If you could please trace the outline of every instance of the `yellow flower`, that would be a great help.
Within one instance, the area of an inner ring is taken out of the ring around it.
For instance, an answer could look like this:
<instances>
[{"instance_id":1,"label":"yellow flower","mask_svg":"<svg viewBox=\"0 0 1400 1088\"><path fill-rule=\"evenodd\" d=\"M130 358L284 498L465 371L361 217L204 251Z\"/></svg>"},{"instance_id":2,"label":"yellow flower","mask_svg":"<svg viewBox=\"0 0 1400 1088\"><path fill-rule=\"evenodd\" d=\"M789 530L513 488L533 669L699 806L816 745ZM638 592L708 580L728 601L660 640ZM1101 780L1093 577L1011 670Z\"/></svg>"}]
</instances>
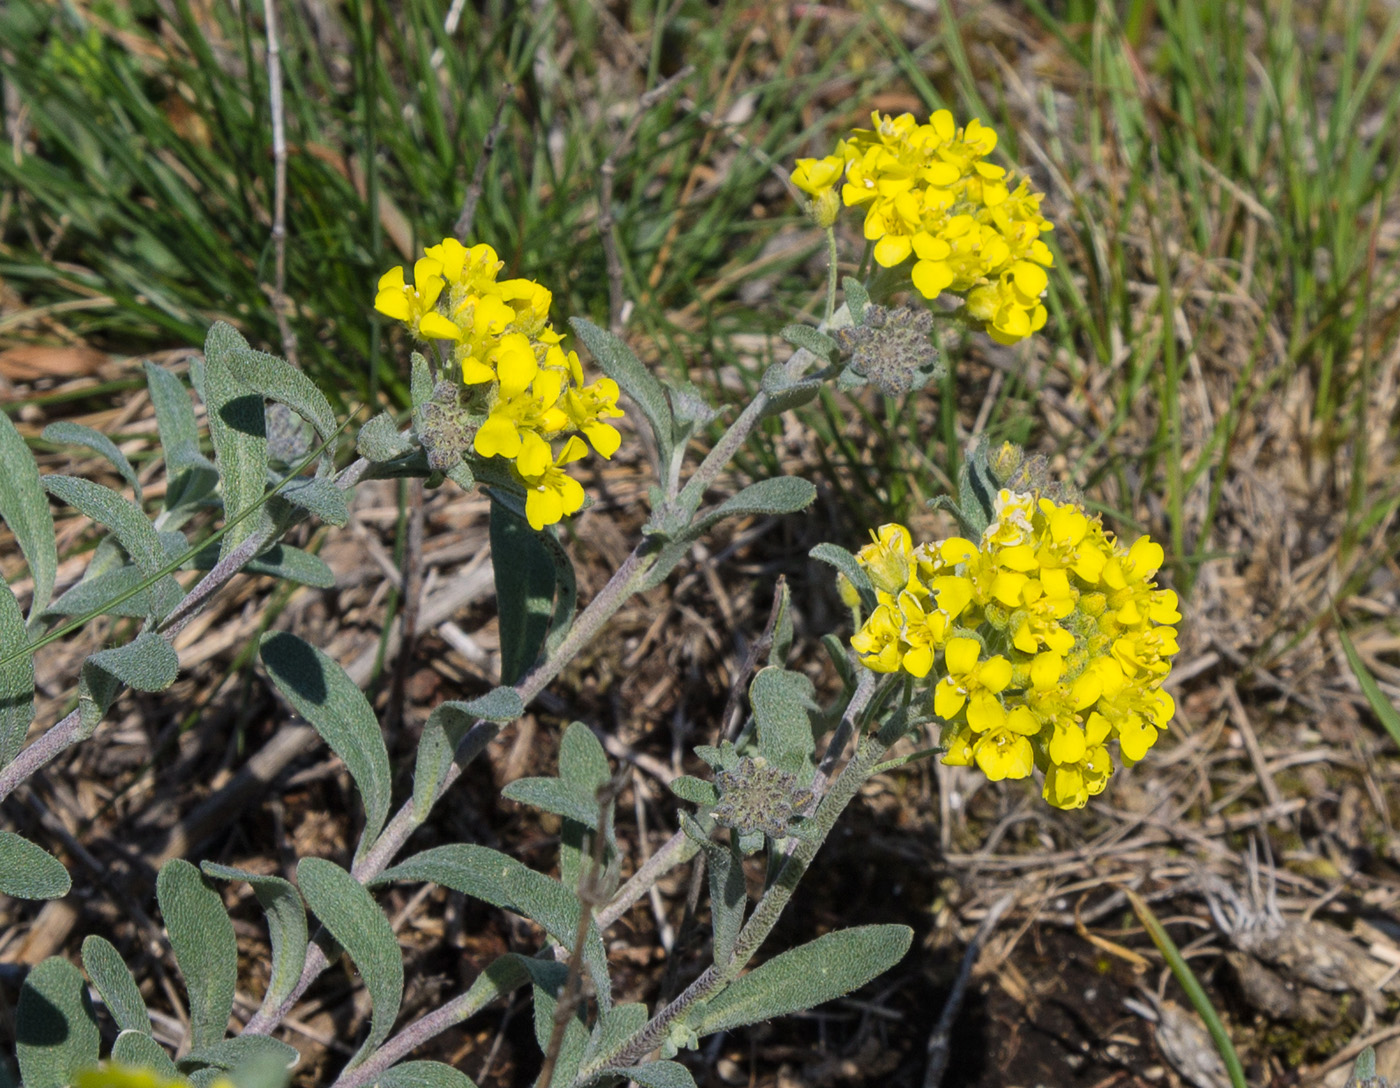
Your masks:
<instances>
[{"instance_id":1,"label":"yellow flower","mask_svg":"<svg viewBox=\"0 0 1400 1088\"><path fill-rule=\"evenodd\" d=\"M464 383L468 385L488 383L497 380L497 372L487 360L498 347L506 329L515 318L515 310L496 294L481 295L467 295L455 311L454 316L465 332L459 351Z\"/></svg>"},{"instance_id":2,"label":"yellow flower","mask_svg":"<svg viewBox=\"0 0 1400 1088\"><path fill-rule=\"evenodd\" d=\"M998 655L978 663L982 648L976 639L959 637L949 640L945 649L945 666L948 674L936 686L934 694L934 711L942 718L949 719L959 713L970 698L982 696L993 697L1009 685L1012 675L1012 667L1007 659ZM986 705L983 700L975 709L982 710Z\"/></svg>"},{"instance_id":3,"label":"yellow flower","mask_svg":"<svg viewBox=\"0 0 1400 1088\"><path fill-rule=\"evenodd\" d=\"M404 269L400 266L391 269L378 280L375 309L379 312L409 325L416 336L425 339L457 340L461 334L457 326L437 312L434 308L444 286L440 262L429 258L421 258L415 264L413 285L405 283Z\"/></svg>"},{"instance_id":4,"label":"yellow flower","mask_svg":"<svg viewBox=\"0 0 1400 1088\"><path fill-rule=\"evenodd\" d=\"M969 724L974 731L983 734L974 746L974 757L979 767L990 781L1025 778L1031 774L1034 766L1034 752L1029 739L1040 731L1040 723L1026 706L1016 706L1009 712L993 697L987 697L990 701L984 706L981 727L972 721L972 713L969 711Z\"/></svg>"},{"instance_id":5,"label":"yellow flower","mask_svg":"<svg viewBox=\"0 0 1400 1088\"><path fill-rule=\"evenodd\" d=\"M857 554L857 560L869 576L872 584L879 592L895 597L910 586L915 563L911 533L901 524L888 523L871 532L872 543L864 546Z\"/></svg>"},{"instance_id":6,"label":"yellow flower","mask_svg":"<svg viewBox=\"0 0 1400 1088\"><path fill-rule=\"evenodd\" d=\"M543 370L535 373L533 386L510 395L503 380L501 384L502 398L493 406L487 419L477 431L473 443L474 452L483 457L500 456L513 459L520 474L528 477L544 474L551 463L552 451L544 436L557 433L567 424L567 419L557 405L562 387L562 378L557 371Z\"/></svg>"},{"instance_id":7,"label":"yellow flower","mask_svg":"<svg viewBox=\"0 0 1400 1088\"><path fill-rule=\"evenodd\" d=\"M840 155L831 155L820 158L806 158L796 160L790 179L797 188L813 197L818 197L823 193L832 189L840 179L845 169L845 161Z\"/></svg>"},{"instance_id":8,"label":"yellow flower","mask_svg":"<svg viewBox=\"0 0 1400 1088\"><path fill-rule=\"evenodd\" d=\"M564 394L562 408L570 423L584 434L596 452L609 460L621 445L621 435L617 428L602 420L621 417L625 414L616 406L620 391L616 381L605 377L587 385L583 383L582 367L576 352L563 353L561 349L552 347L547 361L563 360L573 384Z\"/></svg>"},{"instance_id":9,"label":"yellow flower","mask_svg":"<svg viewBox=\"0 0 1400 1088\"><path fill-rule=\"evenodd\" d=\"M571 436L565 443L558 457L538 475L522 475L526 488L526 513L529 524L538 531L577 511L584 503L586 496L583 487L563 471L563 466L584 457L588 451L585 443L576 436Z\"/></svg>"},{"instance_id":10,"label":"yellow flower","mask_svg":"<svg viewBox=\"0 0 1400 1088\"><path fill-rule=\"evenodd\" d=\"M852 637L851 644L860 657L863 665L875 672L890 673L899 670L901 661L900 642L902 618L892 604L882 603L873 611L857 634Z\"/></svg>"},{"instance_id":11,"label":"yellow flower","mask_svg":"<svg viewBox=\"0 0 1400 1088\"><path fill-rule=\"evenodd\" d=\"M444 238L442 242L425 249L426 256L440 262L442 274L455 290L461 293L486 293L495 289L495 277L504 264L491 246L481 243L468 248L455 238Z\"/></svg>"},{"instance_id":12,"label":"yellow flower","mask_svg":"<svg viewBox=\"0 0 1400 1088\"><path fill-rule=\"evenodd\" d=\"M78 1071L73 1080L74 1088L189 1088L191 1081L178 1077L166 1077L150 1067L128 1065L108 1060L98 1066ZM233 1083L227 1076L219 1076L211 1082L211 1088L232 1088Z\"/></svg>"}]
</instances>

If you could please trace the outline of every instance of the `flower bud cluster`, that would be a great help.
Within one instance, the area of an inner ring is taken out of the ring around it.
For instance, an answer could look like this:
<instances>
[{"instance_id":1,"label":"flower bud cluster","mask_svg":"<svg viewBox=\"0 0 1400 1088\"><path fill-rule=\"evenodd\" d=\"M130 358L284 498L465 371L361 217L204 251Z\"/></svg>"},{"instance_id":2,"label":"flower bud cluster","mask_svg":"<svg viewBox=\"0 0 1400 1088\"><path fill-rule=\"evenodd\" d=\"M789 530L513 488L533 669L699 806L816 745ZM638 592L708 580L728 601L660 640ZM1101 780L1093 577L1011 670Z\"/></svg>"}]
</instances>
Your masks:
<instances>
[{"instance_id":1,"label":"flower bud cluster","mask_svg":"<svg viewBox=\"0 0 1400 1088\"><path fill-rule=\"evenodd\" d=\"M548 323L552 292L529 279L497 280L502 264L493 248L482 243L469 248L450 238L428 248L414 266L412 284L407 283L402 266L391 269L379 279L374 309L406 324L416 337L445 344L469 415L478 419L471 449L482 458L499 457L510 461L526 492L526 517L537 530L579 510L585 499L584 490L563 468L586 455L588 446L607 459L620 447L621 435L607 420L624 414L617 406L619 387L608 377L586 384L578 355L561 347L564 337Z\"/></svg>"},{"instance_id":2,"label":"flower bud cluster","mask_svg":"<svg viewBox=\"0 0 1400 1088\"><path fill-rule=\"evenodd\" d=\"M872 130L859 129L838 144L835 154L818 159L798 159L791 180L811 197L814 210L831 205L838 182L844 205L865 207L864 236L874 244L873 257L881 267L894 267L914 257L910 275L914 287L928 300L949 292L964 295L967 315L983 324L995 341L1013 344L1045 325L1046 311L1041 299L1049 282L1045 270L1053 265L1052 254L1040 237L1054 226L1038 212L1043 195L985 158L997 147L997 132L974 119L959 129L950 111L940 109L923 125L910 114L891 117L874 112Z\"/></svg>"},{"instance_id":3,"label":"flower bud cluster","mask_svg":"<svg viewBox=\"0 0 1400 1088\"><path fill-rule=\"evenodd\" d=\"M1174 715L1174 701L1161 687L1177 651L1178 596L1153 580L1164 559L1163 548L1145 535L1127 547L1076 505L1003 488L995 500L995 516L978 541L956 538L914 546L909 530L898 524L883 525L857 557L876 591L878 604L851 642L866 667L884 673L904 672L932 688L932 709L943 721L944 763L979 767L990 780L1028 777L1037 766L1045 774L1043 797L1057 808L1077 808L1104 789L1113 768L1108 746L1113 739L1127 765L1142 759Z\"/></svg>"}]
</instances>

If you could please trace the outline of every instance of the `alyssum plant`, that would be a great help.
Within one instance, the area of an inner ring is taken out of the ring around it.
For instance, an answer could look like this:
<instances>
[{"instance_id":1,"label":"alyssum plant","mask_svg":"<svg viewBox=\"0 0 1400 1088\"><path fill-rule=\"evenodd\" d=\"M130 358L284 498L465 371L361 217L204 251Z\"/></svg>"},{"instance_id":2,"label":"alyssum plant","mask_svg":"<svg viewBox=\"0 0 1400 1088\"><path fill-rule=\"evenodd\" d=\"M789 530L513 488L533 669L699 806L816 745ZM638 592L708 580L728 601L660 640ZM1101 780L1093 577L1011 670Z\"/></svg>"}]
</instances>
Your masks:
<instances>
[{"instance_id":1,"label":"alyssum plant","mask_svg":"<svg viewBox=\"0 0 1400 1088\"><path fill-rule=\"evenodd\" d=\"M264 636L260 660L276 689L343 761L363 805L364 823L350 866L306 856L291 881L210 863L168 862L159 873L155 897L188 995L188 1031L172 1054L157 1039L141 988L110 941L93 934L82 945L82 968L55 956L27 974L14 1016L19 1074L29 1088L285 1083L297 1051L272 1037L313 983L341 954L355 963L372 1007L369 1029L334 1085L466 1086L465 1074L412 1052L517 988L531 988L543 1088L581 1088L630 1080L650 1088L694 1085L681 1054L707 1035L812 1007L860 987L901 959L912 937L902 925L843 928L750 967L845 808L873 775L933 752L892 755L895 744L938 723L944 762L979 767L990 779L1043 777L1042 795L1056 807L1080 807L1109 781L1114 743L1126 763L1142 758L1173 713L1161 685L1175 649L1176 596L1154 584L1163 550L1145 537L1126 545L1085 512L1072 491L1014 448L973 450L949 508L964 535L917 543L902 525L878 526L858 555L824 543L812 555L832 564L854 622L849 647L833 633L824 640L843 687L824 705L806 675L786 667L793 629L786 594L776 602L770 650L732 732L695 751L711 775L676 779L672 789L687 806L672 838L624 882L614 812L621 781L592 731L576 722L561 736L557 777L516 780L504 794L561 818L557 877L473 842L444 845L399 859L410 837L467 767L635 593L661 583L702 535L727 517L793 514L814 500L814 484L792 476L761 480L710 506L706 494L760 421L810 401L827 381L908 396L942 370L929 334L936 319L968 321L1009 342L1040 328L1050 259L1038 193L988 160L996 134L938 112L927 122L878 116L825 159L800 160L793 176L833 255L824 323L784 330L795 352L774 367L698 465L688 463L691 438L718 417L694 387L666 386L619 339L581 319L571 325L603 376L590 373L549 320L551 292L532 280L502 280L493 250L448 239L380 280L374 306L432 346L412 359L412 426L401 432L387 413L360 428L355 462L337 471L338 426L326 399L302 373L217 324L191 377L207 411L213 460L204 454L188 392L170 372L147 365L169 482L161 511L149 518L134 471L104 435L58 424L45 435L102 452L131 485L133 499L82 479L40 475L17 431L0 415L0 511L26 557L33 583L27 618L8 587L0 596L0 800L66 748L89 737L123 687L161 691L179 668L169 640L240 570L321 586L331 579L321 560L282 541L306 517L343 525L349 493L361 479L414 477L486 491L500 620L503 685L480 698L434 708L417 749L412 793L392 812L390 759L371 705L336 661L290 632ZM466 991L402 1026L403 958L375 890L430 881L532 919L547 936L536 955L502 955ZM568 467L588 454L614 455L624 394L650 427L656 475L643 536L603 589L577 614L572 566L553 526L588 502ZM689 861L708 874L709 958L679 995L655 1006L615 1002L605 934L666 872ZM131 618L140 632L83 664L73 712L24 746L33 713L34 653L97 614ZM234 930L215 882L246 881L266 912L273 958L261 1008L230 1036L238 962ZM0 892L37 899L65 895L71 884L62 864L35 844L0 832ZM57 598L50 495L109 529L81 581ZM859 205L878 274L838 289L836 224L842 205ZM219 531L196 542L184 532L210 510L222 511ZM884 304L908 286L937 306ZM744 869L761 858L762 888L751 899ZM186 591L176 572L208 571Z\"/></svg>"}]
</instances>

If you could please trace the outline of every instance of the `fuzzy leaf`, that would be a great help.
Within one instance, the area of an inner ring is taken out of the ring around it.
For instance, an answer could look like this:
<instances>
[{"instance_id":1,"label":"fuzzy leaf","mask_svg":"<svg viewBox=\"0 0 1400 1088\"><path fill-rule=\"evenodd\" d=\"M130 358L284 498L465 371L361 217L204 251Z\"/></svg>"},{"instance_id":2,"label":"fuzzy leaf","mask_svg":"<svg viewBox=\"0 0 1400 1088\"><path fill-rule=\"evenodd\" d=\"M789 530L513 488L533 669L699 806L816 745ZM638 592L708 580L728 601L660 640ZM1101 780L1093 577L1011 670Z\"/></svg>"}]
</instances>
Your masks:
<instances>
[{"instance_id":1,"label":"fuzzy leaf","mask_svg":"<svg viewBox=\"0 0 1400 1088\"><path fill-rule=\"evenodd\" d=\"M869 294L861 282L852 277L843 277L842 284L845 303L855 326L863 324L865 310L869 303Z\"/></svg>"},{"instance_id":2,"label":"fuzzy leaf","mask_svg":"<svg viewBox=\"0 0 1400 1088\"><path fill-rule=\"evenodd\" d=\"M262 574L298 584L321 588L331 588L335 583L334 573L318 556L285 543L279 543L247 562L242 569L244 573ZM209 570L216 564L219 557L217 544L211 544L201 549L194 557L193 564L196 569Z\"/></svg>"},{"instance_id":3,"label":"fuzzy leaf","mask_svg":"<svg viewBox=\"0 0 1400 1088\"><path fill-rule=\"evenodd\" d=\"M271 1057L284 1069L288 1068L298 1060L299 1054L295 1048L286 1043L264 1035L245 1035L219 1041L210 1045L194 1049L177 1060L177 1065L183 1069L191 1070L200 1067L210 1067L222 1070L231 1070L245 1063Z\"/></svg>"},{"instance_id":4,"label":"fuzzy leaf","mask_svg":"<svg viewBox=\"0 0 1400 1088\"><path fill-rule=\"evenodd\" d=\"M571 950L577 934L581 906L575 893L549 877L500 852L473 844L453 844L429 849L389 869L379 878L379 882L401 881L430 881L527 917L542 926L563 948ZM590 923L584 953L585 962L598 990L600 1004L610 1004L610 988L605 949L596 925Z\"/></svg>"},{"instance_id":5,"label":"fuzzy leaf","mask_svg":"<svg viewBox=\"0 0 1400 1088\"><path fill-rule=\"evenodd\" d=\"M289 504L300 508L328 525L341 527L348 523L349 517L348 499L345 491L335 485L333 481L324 477L298 477L286 483L268 505L275 509L281 504Z\"/></svg>"},{"instance_id":6,"label":"fuzzy leaf","mask_svg":"<svg viewBox=\"0 0 1400 1088\"><path fill-rule=\"evenodd\" d=\"M608 1055L619 1049L633 1035L644 1027L649 1019L647 1007L640 1003L623 1003L615 1006L606 1014L599 1017L589 1040L583 1059L585 1067L595 1055Z\"/></svg>"},{"instance_id":7,"label":"fuzzy leaf","mask_svg":"<svg viewBox=\"0 0 1400 1088\"><path fill-rule=\"evenodd\" d=\"M92 614L139 618L150 615L157 609L149 590L140 588L147 578L135 564L126 564L83 579L53 601L45 611L45 615L78 616ZM209 550L217 559L217 545L211 545Z\"/></svg>"},{"instance_id":8,"label":"fuzzy leaf","mask_svg":"<svg viewBox=\"0 0 1400 1088\"><path fill-rule=\"evenodd\" d=\"M398 1013L403 994L404 976L402 955L388 919L363 885L343 869L324 859L302 858L297 867L298 882L308 905L337 942L346 950L364 980L371 1002L371 1028L368 1036L348 1065L353 1067L365 1059L388 1037Z\"/></svg>"},{"instance_id":9,"label":"fuzzy leaf","mask_svg":"<svg viewBox=\"0 0 1400 1088\"><path fill-rule=\"evenodd\" d=\"M267 917L271 948L271 968L269 981L262 1005L265 1010L275 1009L290 995L301 975L309 945L309 931L301 896L290 882L277 876L257 874L210 862L205 862L200 866L205 874L217 879L245 881L250 884Z\"/></svg>"},{"instance_id":10,"label":"fuzzy leaf","mask_svg":"<svg viewBox=\"0 0 1400 1088\"><path fill-rule=\"evenodd\" d=\"M729 517L754 515L767 516L780 516L800 511L812 503L817 493L815 486L808 479L786 476L766 479L748 486L696 519L685 535L690 539L694 539L720 521Z\"/></svg>"},{"instance_id":11,"label":"fuzzy leaf","mask_svg":"<svg viewBox=\"0 0 1400 1088\"><path fill-rule=\"evenodd\" d=\"M721 965L727 962L734 948L743 923L748 900L742 857L733 845L722 844L706 837L702 846L707 856L713 932L713 954L715 964Z\"/></svg>"},{"instance_id":12,"label":"fuzzy leaf","mask_svg":"<svg viewBox=\"0 0 1400 1088\"><path fill-rule=\"evenodd\" d=\"M413 444L407 435L401 434L391 413L385 411L370 419L360 430L357 437L357 452L371 462L389 462L412 451Z\"/></svg>"},{"instance_id":13,"label":"fuzzy leaf","mask_svg":"<svg viewBox=\"0 0 1400 1088\"><path fill-rule=\"evenodd\" d=\"M83 737L90 736L123 688L128 687L145 692L160 692L172 685L178 675L179 657L162 636L150 630L137 636L131 643L91 655L84 661L80 673L78 693L80 732Z\"/></svg>"},{"instance_id":14,"label":"fuzzy leaf","mask_svg":"<svg viewBox=\"0 0 1400 1088\"><path fill-rule=\"evenodd\" d=\"M0 474L0 520L8 525L28 565L34 585L30 614L31 622L41 616L51 597L58 566L56 536L50 508L41 481L37 463L24 440L5 413L0 412L0 464L5 468Z\"/></svg>"},{"instance_id":15,"label":"fuzzy leaf","mask_svg":"<svg viewBox=\"0 0 1400 1088\"><path fill-rule=\"evenodd\" d=\"M785 664L793 642L794 634L790 589L784 577L780 582L778 592L777 613L772 632L772 639L767 659L769 666L781 666Z\"/></svg>"},{"instance_id":16,"label":"fuzzy leaf","mask_svg":"<svg viewBox=\"0 0 1400 1088\"><path fill-rule=\"evenodd\" d=\"M671 781L670 788L674 795L683 800L699 806L715 805L719 799L718 791L712 782L691 776L681 775Z\"/></svg>"},{"instance_id":17,"label":"fuzzy leaf","mask_svg":"<svg viewBox=\"0 0 1400 1088\"><path fill-rule=\"evenodd\" d=\"M152 1034L150 1017L136 982L118 950L105 938L91 934L82 943L83 966L111 1016L121 1030Z\"/></svg>"},{"instance_id":18,"label":"fuzzy leaf","mask_svg":"<svg viewBox=\"0 0 1400 1088\"><path fill-rule=\"evenodd\" d=\"M521 778L507 785L500 793L505 798L576 821L596 832L599 825L599 806L593 791L556 778L544 777Z\"/></svg>"},{"instance_id":19,"label":"fuzzy leaf","mask_svg":"<svg viewBox=\"0 0 1400 1088\"><path fill-rule=\"evenodd\" d=\"M513 685L532 668L547 638L552 616L556 582L555 562L548 548L526 520L493 497L490 509L491 558L497 595L502 684Z\"/></svg>"},{"instance_id":20,"label":"fuzzy leaf","mask_svg":"<svg viewBox=\"0 0 1400 1088\"><path fill-rule=\"evenodd\" d=\"M108 527L146 579L157 579L149 590L155 618L162 618L177 605L185 594L172 575L159 573L169 562L165 546L154 527L137 506L110 489L81 478L58 475L44 477L44 487L53 495L95 521Z\"/></svg>"},{"instance_id":21,"label":"fuzzy leaf","mask_svg":"<svg viewBox=\"0 0 1400 1088\"><path fill-rule=\"evenodd\" d=\"M451 1066L441 1062L422 1060L401 1063L380 1074L375 1082L378 1088L475 1088L474 1082L467 1076Z\"/></svg>"},{"instance_id":22,"label":"fuzzy leaf","mask_svg":"<svg viewBox=\"0 0 1400 1088\"><path fill-rule=\"evenodd\" d=\"M78 1071L98 1063L100 1041L99 1028L84 978L76 967L61 957L52 957L41 962L29 972L21 988L14 1023L16 1051L21 1079L26 1088L67 1088Z\"/></svg>"},{"instance_id":23,"label":"fuzzy leaf","mask_svg":"<svg viewBox=\"0 0 1400 1088\"><path fill-rule=\"evenodd\" d=\"M151 1070L161 1077L169 1079L177 1078L179 1073L168 1052L150 1035L139 1031L124 1030L118 1036L112 1048L111 1059L122 1064Z\"/></svg>"},{"instance_id":24,"label":"fuzzy leaf","mask_svg":"<svg viewBox=\"0 0 1400 1088\"><path fill-rule=\"evenodd\" d=\"M32 654L24 652L0 664L0 769L10 763L21 749L34 716L35 673ZM0 576L0 656L6 656L26 645L29 641L22 613L17 601L4 578Z\"/></svg>"},{"instance_id":25,"label":"fuzzy leaf","mask_svg":"<svg viewBox=\"0 0 1400 1088\"><path fill-rule=\"evenodd\" d=\"M704 1007L696 1032L702 1036L813 1008L861 987L897 963L905 955L912 938L912 929L898 925L872 925L837 931L778 956L727 986Z\"/></svg>"},{"instance_id":26,"label":"fuzzy leaf","mask_svg":"<svg viewBox=\"0 0 1400 1088\"><path fill-rule=\"evenodd\" d=\"M323 463L333 466L338 434L334 411L324 395L309 377L282 358L253 349L242 336L229 325L227 339L232 345L235 337L238 343L227 354L227 364L234 377L247 388L287 406L311 423L324 443Z\"/></svg>"},{"instance_id":27,"label":"fuzzy leaf","mask_svg":"<svg viewBox=\"0 0 1400 1088\"><path fill-rule=\"evenodd\" d=\"M759 671L750 687L750 700L757 726L760 753L772 766L797 775L800 786L809 785L815 772L815 740L811 712L818 709L814 701L815 693L811 680L803 674L769 666Z\"/></svg>"},{"instance_id":28,"label":"fuzzy leaf","mask_svg":"<svg viewBox=\"0 0 1400 1088\"><path fill-rule=\"evenodd\" d=\"M71 879L62 863L33 843L12 832L0 831L0 894L28 900L44 900L62 898L71 889Z\"/></svg>"},{"instance_id":29,"label":"fuzzy leaf","mask_svg":"<svg viewBox=\"0 0 1400 1088\"><path fill-rule=\"evenodd\" d=\"M836 341L813 326L798 324L790 324L782 329L780 333L783 339L793 346L807 351L818 358L830 362L839 348Z\"/></svg>"},{"instance_id":30,"label":"fuzzy leaf","mask_svg":"<svg viewBox=\"0 0 1400 1088\"><path fill-rule=\"evenodd\" d=\"M561 739L558 761L560 779L596 795L596 791L609 783L612 777L612 770L602 744L586 724L574 721L566 729Z\"/></svg>"},{"instance_id":31,"label":"fuzzy leaf","mask_svg":"<svg viewBox=\"0 0 1400 1088\"><path fill-rule=\"evenodd\" d=\"M823 543L812 548L808 553L810 557L833 566L850 581L860 596L862 607L867 613L873 611L877 604L874 588L868 576L853 554L835 544Z\"/></svg>"},{"instance_id":32,"label":"fuzzy leaf","mask_svg":"<svg viewBox=\"0 0 1400 1088\"><path fill-rule=\"evenodd\" d=\"M148 390L155 412L162 449L166 464L167 489L163 504L167 510L193 506L212 493L219 480L218 471L200 450L199 429L189 394L179 379L171 372L148 361L144 364Z\"/></svg>"},{"instance_id":33,"label":"fuzzy leaf","mask_svg":"<svg viewBox=\"0 0 1400 1088\"><path fill-rule=\"evenodd\" d=\"M43 440L57 444L72 444L81 445L92 450L109 461L132 488L138 504L142 501L143 492L137 474L127 458L108 436L92 428L68 421L49 424L42 433Z\"/></svg>"},{"instance_id":34,"label":"fuzzy leaf","mask_svg":"<svg viewBox=\"0 0 1400 1088\"><path fill-rule=\"evenodd\" d=\"M576 1080L589 1042L589 1033L584 1021L585 1007L582 1002L566 1023L554 1070L548 1088L563 1088ZM548 1047L554 1028L559 991L536 984L533 993L535 1039L543 1052Z\"/></svg>"},{"instance_id":35,"label":"fuzzy leaf","mask_svg":"<svg viewBox=\"0 0 1400 1088\"><path fill-rule=\"evenodd\" d=\"M208 422L215 453L215 462L221 478L226 523L231 523L261 502L266 487L268 464L265 411L262 395L246 388L233 374L232 356L240 350L247 350L246 341L228 324L216 321L206 336L203 393L206 401ZM245 539L259 529L260 518L254 516L238 522L223 536L221 555L226 557Z\"/></svg>"},{"instance_id":36,"label":"fuzzy leaf","mask_svg":"<svg viewBox=\"0 0 1400 1088\"><path fill-rule=\"evenodd\" d=\"M261 641L261 658L278 690L345 763L359 793L366 812L366 825L357 855L367 849L383 827L391 800L391 773L387 749L375 715L366 698L336 662L321 651L288 633L269 633Z\"/></svg>"},{"instance_id":37,"label":"fuzzy leaf","mask_svg":"<svg viewBox=\"0 0 1400 1088\"><path fill-rule=\"evenodd\" d=\"M420 820L425 818L435 799L449 767L455 759L463 766L473 761L495 736L495 731L482 730L468 749L458 752L458 746L477 720L505 722L514 720L524 713L524 706L517 693L511 688L499 687L476 699L465 702L450 701L440 704L432 711L419 741L414 772L414 810Z\"/></svg>"},{"instance_id":38,"label":"fuzzy leaf","mask_svg":"<svg viewBox=\"0 0 1400 1088\"><path fill-rule=\"evenodd\" d=\"M176 858L164 865L157 876L157 897L168 936L189 995L190 1035L192 1048L205 1047L224 1038L234 999L237 970L237 944L233 927L218 892L211 888L194 865Z\"/></svg>"},{"instance_id":39,"label":"fuzzy leaf","mask_svg":"<svg viewBox=\"0 0 1400 1088\"><path fill-rule=\"evenodd\" d=\"M429 362L420 352L413 352L411 356L410 388L411 400L415 413L418 409L432 400L435 384Z\"/></svg>"},{"instance_id":40,"label":"fuzzy leaf","mask_svg":"<svg viewBox=\"0 0 1400 1088\"><path fill-rule=\"evenodd\" d=\"M552 653L563 640L572 625L577 608L577 581L572 561L552 529L548 529L536 535L549 554L554 565L555 583L555 599L545 644L546 652Z\"/></svg>"},{"instance_id":41,"label":"fuzzy leaf","mask_svg":"<svg viewBox=\"0 0 1400 1088\"><path fill-rule=\"evenodd\" d=\"M639 406L650 424L656 439L662 465L668 464L673 443L674 423L664 386L636 357L629 347L618 337L580 317L574 317L569 323L592 354L600 369L617 383L620 389Z\"/></svg>"},{"instance_id":42,"label":"fuzzy leaf","mask_svg":"<svg viewBox=\"0 0 1400 1088\"><path fill-rule=\"evenodd\" d=\"M642 1088L695 1088L696 1083L693 1076L685 1066L675 1061L663 1060L630 1067L604 1070L604 1074L612 1074L633 1081Z\"/></svg>"}]
</instances>

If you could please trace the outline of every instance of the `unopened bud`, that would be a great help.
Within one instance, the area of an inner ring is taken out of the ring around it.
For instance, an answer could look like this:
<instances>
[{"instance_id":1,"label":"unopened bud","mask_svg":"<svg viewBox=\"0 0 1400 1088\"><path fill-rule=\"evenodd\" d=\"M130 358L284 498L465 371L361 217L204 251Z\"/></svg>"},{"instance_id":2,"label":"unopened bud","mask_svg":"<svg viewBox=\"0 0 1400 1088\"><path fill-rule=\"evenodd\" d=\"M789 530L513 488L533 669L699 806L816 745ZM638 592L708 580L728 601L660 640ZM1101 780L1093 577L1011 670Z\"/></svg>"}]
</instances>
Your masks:
<instances>
[{"instance_id":1,"label":"unopened bud","mask_svg":"<svg viewBox=\"0 0 1400 1088\"><path fill-rule=\"evenodd\" d=\"M937 352L930 338L934 319L927 307L910 305L889 309L874 304L865 306L863 325L837 330L834 334L843 354L851 357L850 367L888 395L896 396L920 389L930 380L945 373Z\"/></svg>"},{"instance_id":2,"label":"unopened bud","mask_svg":"<svg viewBox=\"0 0 1400 1088\"><path fill-rule=\"evenodd\" d=\"M839 217L842 208L841 199L833 187L821 191L805 204L807 214L818 227L824 230L830 229Z\"/></svg>"}]
</instances>

